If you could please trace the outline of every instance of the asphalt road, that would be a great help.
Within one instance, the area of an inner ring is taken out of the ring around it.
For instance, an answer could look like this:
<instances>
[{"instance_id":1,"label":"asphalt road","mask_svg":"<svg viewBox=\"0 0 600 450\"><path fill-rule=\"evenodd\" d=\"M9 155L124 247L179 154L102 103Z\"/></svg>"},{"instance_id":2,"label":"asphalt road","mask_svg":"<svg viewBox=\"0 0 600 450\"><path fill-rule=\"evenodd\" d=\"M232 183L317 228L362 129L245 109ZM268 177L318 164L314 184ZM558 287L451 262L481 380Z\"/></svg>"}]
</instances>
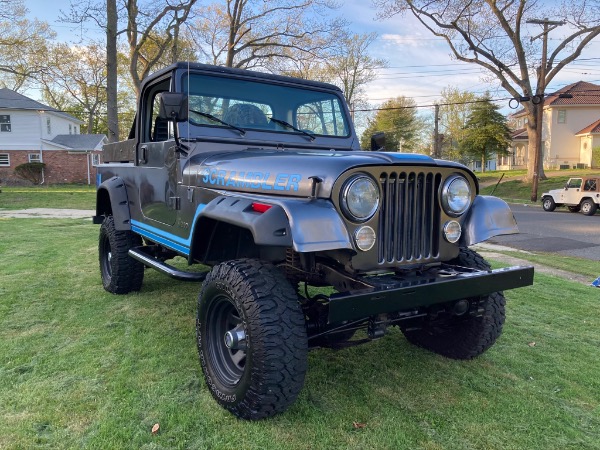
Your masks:
<instances>
[{"instance_id":1,"label":"asphalt road","mask_svg":"<svg viewBox=\"0 0 600 450\"><path fill-rule=\"evenodd\" d=\"M586 216L580 213L571 213L565 208L558 208L553 212L546 212L539 206L533 206L510 204L518 224L520 233L516 235L499 236L491 239L487 242L506 246L526 251L555 253L566 256L574 256L591 260L600 261L600 212L593 216Z\"/></svg>"}]
</instances>

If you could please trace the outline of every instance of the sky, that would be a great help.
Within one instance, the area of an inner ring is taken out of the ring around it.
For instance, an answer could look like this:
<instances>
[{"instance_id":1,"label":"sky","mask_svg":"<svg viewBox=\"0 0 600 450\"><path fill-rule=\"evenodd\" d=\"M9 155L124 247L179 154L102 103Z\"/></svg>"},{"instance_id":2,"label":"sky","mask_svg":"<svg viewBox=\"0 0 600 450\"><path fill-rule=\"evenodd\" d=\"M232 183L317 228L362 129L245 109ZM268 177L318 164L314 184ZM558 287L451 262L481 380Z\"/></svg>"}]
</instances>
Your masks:
<instances>
[{"instance_id":1,"label":"sky","mask_svg":"<svg viewBox=\"0 0 600 450\"><path fill-rule=\"evenodd\" d=\"M389 19L378 19L370 0L345 0L337 13L349 21L351 31L358 33L377 32L379 36L370 47L372 56L388 60L388 67L378 71L377 78L368 85L366 90L369 102L374 105L379 105L385 100L399 96L412 97L424 112L430 108L433 103L440 100L440 93L444 88L453 87L479 94L489 91L493 99L503 99L509 96L496 82L484 79L485 71L478 66L453 60L450 55L450 49L442 39L435 37L413 18L396 16ZM600 39L595 39L577 61L563 69L547 88L545 92L552 92L580 80L600 84ZM47 21L58 34L58 40L72 40L84 35L102 32L98 29L81 30L57 21L61 10L67 12L69 8L69 0L25 0L30 16ZM549 50L554 47L568 31L567 27L560 27L550 33ZM508 113L508 99L497 102L503 112ZM541 25L531 31L537 35L541 30Z\"/></svg>"}]
</instances>

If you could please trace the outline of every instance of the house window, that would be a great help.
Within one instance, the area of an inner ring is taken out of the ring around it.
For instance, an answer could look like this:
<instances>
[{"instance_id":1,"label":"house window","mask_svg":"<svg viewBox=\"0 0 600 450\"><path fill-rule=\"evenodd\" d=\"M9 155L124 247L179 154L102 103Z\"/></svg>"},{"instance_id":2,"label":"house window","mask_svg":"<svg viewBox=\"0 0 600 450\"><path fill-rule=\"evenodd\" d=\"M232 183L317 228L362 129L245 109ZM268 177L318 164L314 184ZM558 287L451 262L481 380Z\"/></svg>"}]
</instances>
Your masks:
<instances>
[{"instance_id":1,"label":"house window","mask_svg":"<svg viewBox=\"0 0 600 450\"><path fill-rule=\"evenodd\" d=\"M559 109L558 112L557 119L557 123L566 123L566 115L567 111L564 109Z\"/></svg>"},{"instance_id":2,"label":"house window","mask_svg":"<svg viewBox=\"0 0 600 450\"><path fill-rule=\"evenodd\" d=\"M28 162L32 163L37 162L42 162L41 159L41 155L38 153L31 153L29 154L28 155Z\"/></svg>"},{"instance_id":3,"label":"house window","mask_svg":"<svg viewBox=\"0 0 600 450\"><path fill-rule=\"evenodd\" d=\"M92 154L92 164L93 166L97 166L101 163L100 158L100 154L98 153L94 154Z\"/></svg>"},{"instance_id":4,"label":"house window","mask_svg":"<svg viewBox=\"0 0 600 450\"><path fill-rule=\"evenodd\" d=\"M11 132L11 128L10 115L0 115L0 132Z\"/></svg>"},{"instance_id":5,"label":"house window","mask_svg":"<svg viewBox=\"0 0 600 450\"><path fill-rule=\"evenodd\" d=\"M70 124L68 125L69 129L69 133L71 136L72 132L72 125Z\"/></svg>"},{"instance_id":6,"label":"house window","mask_svg":"<svg viewBox=\"0 0 600 450\"><path fill-rule=\"evenodd\" d=\"M9 167L10 165L10 155L8 154L0 154L0 167Z\"/></svg>"},{"instance_id":7,"label":"house window","mask_svg":"<svg viewBox=\"0 0 600 450\"><path fill-rule=\"evenodd\" d=\"M48 117L46 118L47 134L51 134L51 121L50 117Z\"/></svg>"}]
</instances>

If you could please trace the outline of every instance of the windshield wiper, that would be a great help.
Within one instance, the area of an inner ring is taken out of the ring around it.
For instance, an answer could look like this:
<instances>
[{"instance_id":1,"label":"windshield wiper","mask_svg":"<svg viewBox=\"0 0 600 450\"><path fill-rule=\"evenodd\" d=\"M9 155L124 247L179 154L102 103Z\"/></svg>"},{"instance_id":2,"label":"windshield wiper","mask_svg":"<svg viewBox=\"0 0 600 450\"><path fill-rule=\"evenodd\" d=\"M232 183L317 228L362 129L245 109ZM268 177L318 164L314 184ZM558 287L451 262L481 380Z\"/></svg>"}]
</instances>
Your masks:
<instances>
[{"instance_id":1,"label":"windshield wiper","mask_svg":"<svg viewBox=\"0 0 600 450\"><path fill-rule=\"evenodd\" d=\"M246 134L245 130L222 120L213 115L208 113L190 109L189 111L211 120L215 122L217 122L226 126L232 129L238 130L243 137Z\"/></svg>"},{"instance_id":2,"label":"windshield wiper","mask_svg":"<svg viewBox=\"0 0 600 450\"><path fill-rule=\"evenodd\" d=\"M315 141L315 137L313 134L306 131L298 128L287 122L283 120L272 117L271 116L270 121L277 123L287 128L292 129L309 137L311 141Z\"/></svg>"}]
</instances>

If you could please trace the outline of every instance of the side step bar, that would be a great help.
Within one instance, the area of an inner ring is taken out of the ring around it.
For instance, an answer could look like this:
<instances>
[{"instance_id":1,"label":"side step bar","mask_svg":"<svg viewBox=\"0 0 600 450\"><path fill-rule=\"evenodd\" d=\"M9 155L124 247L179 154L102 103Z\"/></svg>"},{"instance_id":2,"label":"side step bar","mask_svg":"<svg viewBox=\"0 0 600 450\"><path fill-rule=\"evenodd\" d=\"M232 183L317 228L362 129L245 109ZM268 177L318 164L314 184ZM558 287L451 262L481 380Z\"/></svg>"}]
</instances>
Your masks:
<instances>
[{"instance_id":1,"label":"side step bar","mask_svg":"<svg viewBox=\"0 0 600 450\"><path fill-rule=\"evenodd\" d=\"M150 254L144 251L144 247L137 247L129 250L128 252L129 256L145 265L154 269L177 280L183 281L200 282L206 278L208 272L189 272L180 270L156 258Z\"/></svg>"}]
</instances>

